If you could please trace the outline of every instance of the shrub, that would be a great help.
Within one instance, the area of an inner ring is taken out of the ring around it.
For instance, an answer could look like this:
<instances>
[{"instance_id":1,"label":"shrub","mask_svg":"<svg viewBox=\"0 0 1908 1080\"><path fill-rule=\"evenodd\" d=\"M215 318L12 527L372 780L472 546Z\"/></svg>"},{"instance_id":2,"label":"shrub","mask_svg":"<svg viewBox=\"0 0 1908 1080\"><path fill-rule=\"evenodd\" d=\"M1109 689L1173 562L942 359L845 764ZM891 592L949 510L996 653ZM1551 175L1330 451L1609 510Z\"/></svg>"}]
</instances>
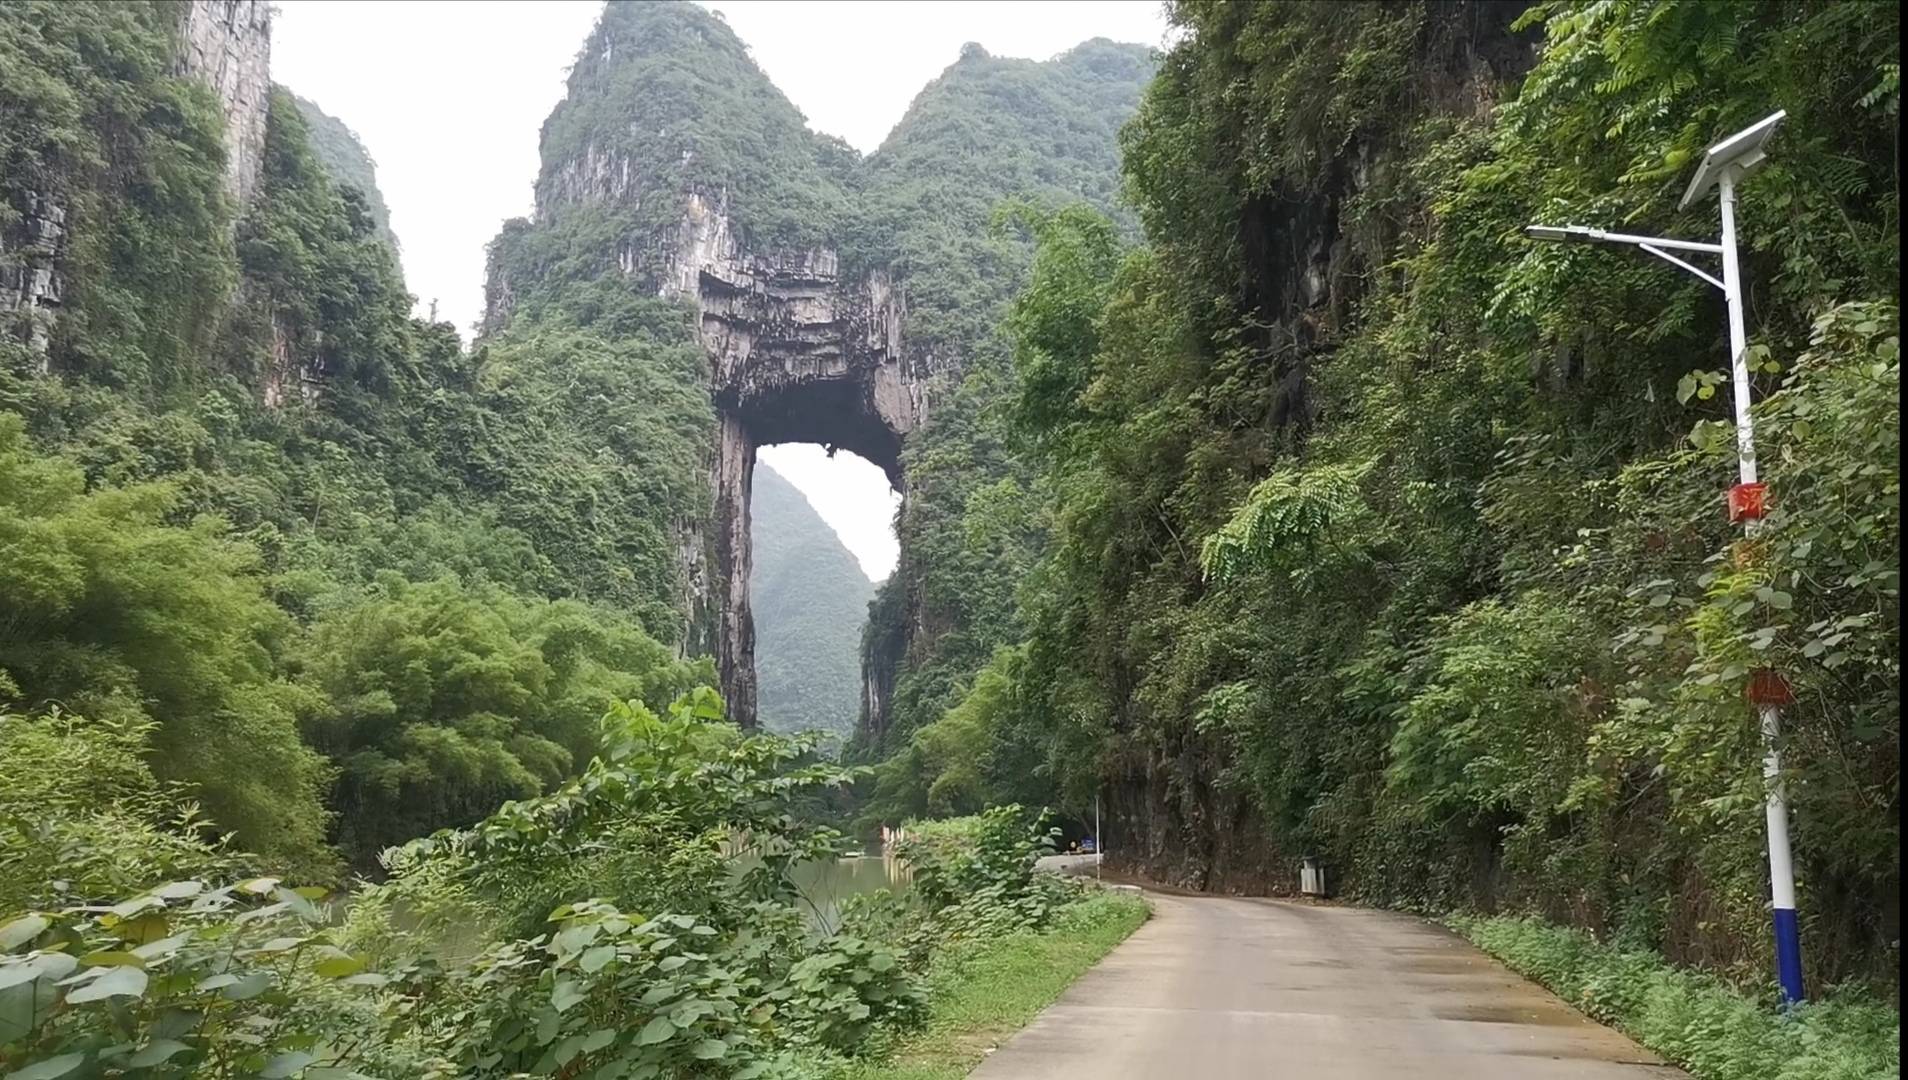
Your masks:
<instances>
[{"instance_id":1,"label":"shrub","mask_svg":"<svg viewBox=\"0 0 1908 1080\"><path fill-rule=\"evenodd\" d=\"M404 1074L403 1056L367 1034L379 1028L374 994L383 977L363 971L364 961L332 945L312 890L291 890L272 878L257 878L215 889L199 879L167 882L113 906L78 906L55 913L30 912L0 924L0 1066L9 1076L124 1075L147 1077L293 1076L309 1065L345 1063L387 1074Z\"/></svg>"},{"instance_id":2,"label":"shrub","mask_svg":"<svg viewBox=\"0 0 1908 1080\"><path fill-rule=\"evenodd\" d=\"M118 900L155 882L188 877L232 877L238 873L234 855L201 818L186 789L156 781L146 763L152 723L141 720L93 720L55 709L39 714L0 713L0 914L33 908Z\"/></svg>"},{"instance_id":3,"label":"shrub","mask_svg":"<svg viewBox=\"0 0 1908 1080\"><path fill-rule=\"evenodd\" d=\"M1776 1009L1772 993L1750 997L1710 974L1674 968L1656 954L1601 943L1586 933L1527 918L1454 917L1451 924L1508 965L1544 985L1591 1016L1619 1027L1644 1045L1688 1069L1699 1080L1878 1080L1899 1077L1899 1013L1856 992L1829 995L1825 1000L1804 1004L1785 1016Z\"/></svg>"},{"instance_id":4,"label":"shrub","mask_svg":"<svg viewBox=\"0 0 1908 1080\"><path fill-rule=\"evenodd\" d=\"M1034 867L1040 856L1052 853L1058 828L1041 828L1045 814L1034 814L1017 805L995 807L972 817L931 822L914 822L905 827L914 834L902 843L898 852L911 868L915 892L934 908L949 907L991 888L999 898L1008 899L1027 893L1034 879Z\"/></svg>"}]
</instances>

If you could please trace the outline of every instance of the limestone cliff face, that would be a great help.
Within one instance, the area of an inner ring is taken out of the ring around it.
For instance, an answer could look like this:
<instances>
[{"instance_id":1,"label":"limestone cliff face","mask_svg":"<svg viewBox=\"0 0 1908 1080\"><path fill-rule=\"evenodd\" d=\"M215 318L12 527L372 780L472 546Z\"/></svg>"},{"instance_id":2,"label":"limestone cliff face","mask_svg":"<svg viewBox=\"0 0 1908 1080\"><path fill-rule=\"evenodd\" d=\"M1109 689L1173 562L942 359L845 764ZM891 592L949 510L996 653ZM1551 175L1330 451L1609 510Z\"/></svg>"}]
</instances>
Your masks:
<instances>
[{"instance_id":1,"label":"limestone cliff face","mask_svg":"<svg viewBox=\"0 0 1908 1080\"><path fill-rule=\"evenodd\" d=\"M781 442L818 442L852 451L883 467L896 489L902 488L900 455L903 439L926 419L926 386L905 370L901 335L906 306L883 272L844 283L833 249L754 253L739 243L721 204L692 194L667 256L662 290L694 304L720 425L710 474L715 500L703 547L710 572L690 575L686 602L695 636L715 655L733 716L752 719L756 697L754 624L748 589L751 572L750 482L758 446Z\"/></svg>"},{"instance_id":2,"label":"limestone cliff face","mask_svg":"<svg viewBox=\"0 0 1908 1080\"><path fill-rule=\"evenodd\" d=\"M834 248L757 249L732 219L726 192L655 193L627 187L630 164L589 151L577 166L558 169L556 182L540 186L539 220L591 203L675 197L679 213L674 223L622 237L612 252L617 271L635 288L649 288L693 306L719 426L707 467L713 507L708 520L678 522L678 556L688 628L682 650L715 657L732 718L752 724L756 698L754 625L748 590L751 573L750 485L758 446L784 442L817 442L851 451L882 467L897 490L904 486L899 457L905 438L927 420L929 397L925 377L907 364L903 341L906 301L884 270L844 279ZM510 323L517 290L495 259L487 279L485 333L499 332Z\"/></svg>"},{"instance_id":3,"label":"limestone cliff face","mask_svg":"<svg viewBox=\"0 0 1908 1080\"><path fill-rule=\"evenodd\" d=\"M0 316L20 314L25 342L40 358L43 372L51 327L64 301L66 288L63 261L67 239L67 209L55 196L36 191L24 192L22 215L14 225L0 229Z\"/></svg>"},{"instance_id":4,"label":"limestone cliff face","mask_svg":"<svg viewBox=\"0 0 1908 1080\"><path fill-rule=\"evenodd\" d=\"M177 67L180 74L198 78L212 87L219 97L225 121L227 158L226 187L238 208L248 203L256 187L263 154L270 89L271 8L267 0L190 0L180 22Z\"/></svg>"},{"instance_id":5,"label":"limestone cliff face","mask_svg":"<svg viewBox=\"0 0 1908 1080\"><path fill-rule=\"evenodd\" d=\"M224 120L227 153L226 188L236 210L242 210L255 190L263 152L270 88L270 7L267 0L190 0L180 11L175 69L180 75L205 81L218 95ZM25 341L34 352L45 356L52 327L66 298L66 252L69 239L69 208L55 192L25 191L20 201L20 216L13 224L0 228L0 316L19 314Z\"/></svg>"},{"instance_id":6,"label":"limestone cliff face","mask_svg":"<svg viewBox=\"0 0 1908 1080\"><path fill-rule=\"evenodd\" d=\"M802 206L833 207L842 199L839 177L827 171L841 151L805 129L798 114L753 66L739 40L713 16L687 5L610 5L572 72L569 96L545 125L534 220L509 224L493 245L486 281L485 335L507 330L525 290L549 286L548 280L524 281L511 249L541 236L591 236L568 254L593 266L596 275L691 306L718 423L707 466L712 513L676 525L682 609L688 620L682 650L715 657L732 718L749 725L755 716L754 631L750 601L750 485L758 446L782 442L815 442L850 450L881 466L898 490L902 485L900 455L904 440L926 420L929 401L925 378L908 364L904 345L905 297L883 269L844 273L827 221L802 223ZM777 228L774 217L791 206L798 209ZM763 155L785 163L769 170ZM756 151L741 157L737 142Z\"/></svg>"}]
</instances>

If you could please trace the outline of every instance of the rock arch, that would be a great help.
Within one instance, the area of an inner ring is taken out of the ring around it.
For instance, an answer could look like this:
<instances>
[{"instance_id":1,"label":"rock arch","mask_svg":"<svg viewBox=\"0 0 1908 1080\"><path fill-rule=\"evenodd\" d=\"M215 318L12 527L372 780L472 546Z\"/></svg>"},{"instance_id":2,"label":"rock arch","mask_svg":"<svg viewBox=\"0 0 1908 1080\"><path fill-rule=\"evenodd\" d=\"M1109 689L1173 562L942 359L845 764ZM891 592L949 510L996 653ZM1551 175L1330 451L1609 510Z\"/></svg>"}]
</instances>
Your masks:
<instances>
[{"instance_id":1,"label":"rock arch","mask_svg":"<svg viewBox=\"0 0 1908 1080\"><path fill-rule=\"evenodd\" d=\"M904 297L882 270L844 278L833 249L756 253L738 241L721 196L690 195L670 250L662 292L694 302L719 424L710 469L714 511L706 521L682 523L679 550L689 624L684 651L714 656L731 718L749 728L757 722L753 617L748 592L751 566L749 488L758 447L785 442L813 442L853 452L882 468L895 490L906 493L900 453L909 434L925 421L927 410L926 375L907 359L903 347Z\"/></svg>"}]
</instances>

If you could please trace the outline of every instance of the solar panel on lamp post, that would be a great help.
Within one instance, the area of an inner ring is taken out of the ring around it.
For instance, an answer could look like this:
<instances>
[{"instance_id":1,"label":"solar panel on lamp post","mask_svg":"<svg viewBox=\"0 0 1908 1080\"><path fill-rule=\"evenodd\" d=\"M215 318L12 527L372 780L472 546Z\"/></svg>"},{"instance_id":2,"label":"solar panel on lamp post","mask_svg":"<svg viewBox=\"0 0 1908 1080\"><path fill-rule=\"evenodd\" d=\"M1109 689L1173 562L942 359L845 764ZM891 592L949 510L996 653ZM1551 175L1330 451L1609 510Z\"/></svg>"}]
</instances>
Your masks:
<instances>
[{"instance_id":1,"label":"solar panel on lamp post","mask_svg":"<svg viewBox=\"0 0 1908 1080\"><path fill-rule=\"evenodd\" d=\"M1721 236L1717 243L1678 240L1609 232L1584 226L1531 225L1524 230L1535 240L1633 245L1676 266L1722 291L1726 302L1740 483L1729 493L1732 520L1742 520L1748 537L1758 532L1764 503L1754 444L1744 306L1735 217L1737 187L1766 161L1765 145L1787 113L1780 111L1709 147L1678 206L1682 210L1714 188L1719 193ZM1801 1001L1804 993L1787 804L1781 778L1780 709L1788 700L1786 684L1772 672L1763 672L1751 681L1750 698L1758 709L1764 744L1765 808L1778 979L1786 1006ZM1671 252L1690 252L1719 256L1721 277L1717 277Z\"/></svg>"}]
</instances>

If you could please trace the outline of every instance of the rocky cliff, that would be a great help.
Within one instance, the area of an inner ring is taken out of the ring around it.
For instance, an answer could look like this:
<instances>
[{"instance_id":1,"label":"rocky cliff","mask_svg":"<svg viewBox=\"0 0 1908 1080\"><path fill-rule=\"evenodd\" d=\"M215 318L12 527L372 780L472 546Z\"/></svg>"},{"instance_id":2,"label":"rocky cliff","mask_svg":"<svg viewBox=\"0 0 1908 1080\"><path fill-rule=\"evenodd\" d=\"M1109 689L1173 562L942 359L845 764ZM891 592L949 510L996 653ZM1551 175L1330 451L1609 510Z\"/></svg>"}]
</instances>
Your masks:
<instances>
[{"instance_id":1,"label":"rocky cliff","mask_svg":"<svg viewBox=\"0 0 1908 1080\"><path fill-rule=\"evenodd\" d=\"M237 207L248 203L257 185L265 141L270 89L271 8L267 0L193 0L184 7L180 23L177 71L211 85L218 97L225 121L226 173L227 189Z\"/></svg>"},{"instance_id":2,"label":"rocky cliff","mask_svg":"<svg viewBox=\"0 0 1908 1080\"><path fill-rule=\"evenodd\" d=\"M224 127L225 190L230 202L228 221L235 220L256 189L264 146L270 89L270 8L266 0L193 0L177 8L172 67L175 73L204 83L215 92ZM54 322L68 298L68 250L73 209L67 187L76 181L77 164L46 163L52 167L42 175L5 177L10 214L0 213L0 321L12 325L12 334L44 358Z\"/></svg>"},{"instance_id":3,"label":"rocky cliff","mask_svg":"<svg viewBox=\"0 0 1908 1080\"><path fill-rule=\"evenodd\" d=\"M924 95L892 146L864 161L837 139L816 135L748 57L745 46L720 19L690 4L610 4L572 69L568 95L544 125L535 218L508 224L492 247L486 290L485 337L503 335L523 316L561 309L603 283L673 299L690 307L718 424L707 456L711 514L677 524L686 649L716 656L732 714L748 723L755 713L754 637L750 607L750 478L757 446L798 440L848 449L881 466L907 497L906 447L940 407L1009 294L1025 248L988 236L989 214L1003 197L1106 198L1113 191L1113 134L1150 69L1142 49L1099 43L1049 64L995 60L970 47L944 93ZM1053 108L1100 94L1106 115L1098 126L1060 124ZM979 128L1008 141L979 147L962 113L982 114ZM965 286L976 279L988 283L981 299Z\"/></svg>"}]
</instances>

